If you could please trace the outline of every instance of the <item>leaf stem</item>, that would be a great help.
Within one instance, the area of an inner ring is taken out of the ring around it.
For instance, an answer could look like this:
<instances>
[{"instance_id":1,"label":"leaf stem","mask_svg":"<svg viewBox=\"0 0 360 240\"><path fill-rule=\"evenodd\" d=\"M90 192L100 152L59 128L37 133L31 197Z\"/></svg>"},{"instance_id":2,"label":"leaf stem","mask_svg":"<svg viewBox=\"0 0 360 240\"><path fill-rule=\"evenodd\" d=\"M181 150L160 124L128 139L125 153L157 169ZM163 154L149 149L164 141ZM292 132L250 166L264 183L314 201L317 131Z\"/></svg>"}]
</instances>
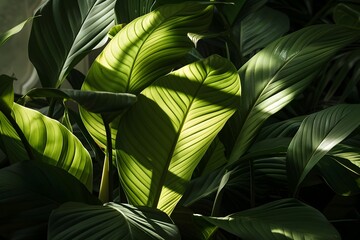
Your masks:
<instances>
[{"instance_id":1,"label":"leaf stem","mask_svg":"<svg viewBox=\"0 0 360 240\"><path fill-rule=\"evenodd\" d=\"M112 176L113 171L112 162L112 142L110 126L103 116L102 117L104 123L106 135L106 151L105 158L103 166L102 176L100 185L99 198L102 202L108 202L112 200L113 177Z\"/></svg>"}]
</instances>

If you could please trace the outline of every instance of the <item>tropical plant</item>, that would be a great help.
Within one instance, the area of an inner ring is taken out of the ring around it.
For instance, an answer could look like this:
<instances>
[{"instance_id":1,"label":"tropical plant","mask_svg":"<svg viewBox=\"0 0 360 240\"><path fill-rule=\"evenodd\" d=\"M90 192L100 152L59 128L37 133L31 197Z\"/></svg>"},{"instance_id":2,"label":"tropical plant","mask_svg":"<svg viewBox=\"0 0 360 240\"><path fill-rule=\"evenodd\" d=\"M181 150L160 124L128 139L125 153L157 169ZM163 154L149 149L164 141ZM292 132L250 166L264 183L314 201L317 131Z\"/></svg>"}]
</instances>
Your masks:
<instances>
[{"instance_id":1,"label":"tropical plant","mask_svg":"<svg viewBox=\"0 0 360 240\"><path fill-rule=\"evenodd\" d=\"M0 36L1 45L32 20L32 28L29 43L29 57L38 73L42 87L30 90L24 97L13 93L13 76L0 75L0 147L5 155L0 161L0 237L6 239L335 239L345 238L356 232L359 223L360 165L359 131L360 117L358 56L360 39L358 4L334 1L322 9L311 12L310 20L294 21L288 13L309 5L307 1L287 4L282 1L214 1L49 0L29 19ZM79 60L98 53L85 77L74 69ZM70 82L72 89L62 88L64 82Z\"/></svg>"}]
</instances>

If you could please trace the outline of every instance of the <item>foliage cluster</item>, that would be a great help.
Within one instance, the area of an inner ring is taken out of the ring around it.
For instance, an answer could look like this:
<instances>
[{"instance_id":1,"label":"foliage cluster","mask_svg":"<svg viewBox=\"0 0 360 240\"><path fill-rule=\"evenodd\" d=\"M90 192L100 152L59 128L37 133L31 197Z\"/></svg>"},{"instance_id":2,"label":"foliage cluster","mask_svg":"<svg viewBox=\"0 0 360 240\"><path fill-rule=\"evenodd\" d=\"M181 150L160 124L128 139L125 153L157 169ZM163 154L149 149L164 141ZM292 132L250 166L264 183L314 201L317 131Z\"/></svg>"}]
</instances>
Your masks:
<instances>
[{"instance_id":1,"label":"foliage cluster","mask_svg":"<svg viewBox=\"0 0 360 240\"><path fill-rule=\"evenodd\" d=\"M359 204L360 184L360 17L360 4L349 1L224 0L220 1L70 0L50 0L40 6L34 17L0 35L0 46L31 21L32 27L29 42L29 57L38 73L42 87L33 89L23 96L13 94L13 76L0 75L0 148L5 156L0 161L0 238L9 239L309 239L348 239L356 233L360 224ZM95 56L86 76L74 68L83 58ZM63 89L64 81L72 85L71 89Z\"/></svg>"}]
</instances>

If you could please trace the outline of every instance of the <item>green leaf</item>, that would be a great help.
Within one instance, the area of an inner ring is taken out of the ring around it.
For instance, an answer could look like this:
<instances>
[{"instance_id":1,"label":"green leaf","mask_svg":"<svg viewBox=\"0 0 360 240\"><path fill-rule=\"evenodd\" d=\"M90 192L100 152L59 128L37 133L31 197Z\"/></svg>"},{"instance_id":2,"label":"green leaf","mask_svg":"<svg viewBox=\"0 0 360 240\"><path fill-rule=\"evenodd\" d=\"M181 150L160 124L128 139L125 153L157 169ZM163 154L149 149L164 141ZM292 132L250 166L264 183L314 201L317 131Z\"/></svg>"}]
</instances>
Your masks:
<instances>
[{"instance_id":1,"label":"green leaf","mask_svg":"<svg viewBox=\"0 0 360 240\"><path fill-rule=\"evenodd\" d=\"M177 66L178 68L179 61L183 59L194 45L187 35L190 32L201 32L207 30L212 18L212 7L203 4L192 2L187 2L182 4L163 6L152 12L136 19L124 27L110 42L103 51L97 58L90 69L82 88L84 90L118 92L127 92L135 94L139 94L144 88L160 77L168 73ZM105 131L101 117L81 109L81 115L90 134L95 138L97 142L103 146L106 144L106 138ZM117 128L117 123L112 129L112 138L115 140Z\"/></svg>"},{"instance_id":2,"label":"green leaf","mask_svg":"<svg viewBox=\"0 0 360 240\"><path fill-rule=\"evenodd\" d=\"M359 29L360 27L360 6L355 4L347 3L338 3L334 9L333 14L333 18L336 24L338 24L356 28Z\"/></svg>"},{"instance_id":3,"label":"green leaf","mask_svg":"<svg viewBox=\"0 0 360 240\"><path fill-rule=\"evenodd\" d=\"M289 18L283 13L272 9L267 7L264 7L259 10L250 14L246 18L242 20L240 25L238 27L234 27L235 33L240 41L240 50L242 55L245 56L257 50L266 46L273 41L279 38L289 30Z\"/></svg>"},{"instance_id":4,"label":"green leaf","mask_svg":"<svg viewBox=\"0 0 360 240\"><path fill-rule=\"evenodd\" d=\"M355 105L337 105L310 115L303 121L298 131L290 143L287 155L287 168L290 185L294 193L296 193L300 185L308 174L317 163L323 157L335 146L343 140L357 128L360 124L360 104Z\"/></svg>"},{"instance_id":5,"label":"green leaf","mask_svg":"<svg viewBox=\"0 0 360 240\"><path fill-rule=\"evenodd\" d=\"M0 239L46 239L47 224L51 211L56 208L61 204L68 201L77 201L92 204L99 204L97 198L89 193L87 189L75 178L63 170L53 166L36 161L23 161L0 170L0 204L1 208L0 215Z\"/></svg>"},{"instance_id":6,"label":"green leaf","mask_svg":"<svg viewBox=\"0 0 360 240\"><path fill-rule=\"evenodd\" d=\"M5 112L3 111L10 113L13 105L14 99L14 95L13 82L15 79L15 78L5 75L0 75L0 112Z\"/></svg>"},{"instance_id":7,"label":"green leaf","mask_svg":"<svg viewBox=\"0 0 360 240\"><path fill-rule=\"evenodd\" d=\"M247 150L253 141L262 125L269 117L284 107L308 86L316 77L320 70L337 51L360 38L359 32L339 26L333 25L316 25L305 28L281 38L269 45L249 60L239 71L240 76L242 80L242 91L248 93L241 96L239 114L235 115L237 118L230 120L237 123L238 129L235 128L237 136L234 146L230 155L230 163L237 161Z\"/></svg>"},{"instance_id":8,"label":"green leaf","mask_svg":"<svg viewBox=\"0 0 360 240\"><path fill-rule=\"evenodd\" d=\"M83 146L81 142L67 129L57 121L47 117L36 111L14 103L13 108L13 116L25 136L31 147L36 160L60 167L76 177L91 191L92 189L92 177L93 171L91 158L88 152ZM3 114L0 113L0 137L2 138L7 155L11 162L16 162L25 160L29 158L17 134Z\"/></svg>"},{"instance_id":9,"label":"green leaf","mask_svg":"<svg viewBox=\"0 0 360 240\"><path fill-rule=\"evenodd\" d=\"M131 204L156 207L167 213L171 212L182 195L189 180L195 168L216 136L227 120L234 112L238 102L240 91L240 80L235 68L229 61L221 57L215 55L204 60L188 65L161 78L141 93L136 104L129 110L120 123L117 145L119 150L118 167L121 180L125 191Z\"/></svg>"},{"instance_id":10,"label":"green leaf","mask_svg":"<svg viewBox=\"0 0 360 240\"><path fill-rule=\"evenodd\" d=\"M124 93L103 92L99 91L88 91L68 89L42 88L30 90L26 95L33 97L46 97L66 99L70 99L76 102L88 111L96 113L105 113L119 111L125 108L130 106L136 102L136 96L132 94Z\"/></svg>"},{"instance_id":11,"label":"green leaf","mask_svg":"<svg viewBox=\"0 0 360 240\"><path fill-rule=\"evenodd\" d=\"M25 25L33 19L33 17L31 17L24 21L7 31L1 34L0 35L0 46L2 46L9 38L18 33L23 29Z\"/></svg>"},{"instance_id":12,"label":"green leaf","mask_svg":"<svg viewBox=\"0 0 360 240\"><path fill-rule=\"evenodd\" d=\"M269 240L276 239L294 239L292 240L322 239L326 240L331 239L341 239L340 236L336 230L319 211L294 199L283 199L244 211L232 214L225 217L210 217L200 216L214 225L219 227L245 240L248 239L265 239Z\"/></svg>"},{"instance_id":13,"label":"green leaf","mask_svg":"<svg viewBox=\"0 0 360 240\"><path fill-rule=\"evenodd\" d=\"M142 239L180 239L180 235L177 228L166 214L158 210L144 207L137 208L130 205L124 204L107 203L103 206L92 206L81 203L66 203L59 208L53 211L50 217L49 226L48 239L59 239L64 240L81 239L121 239L125 240Z\"/></svg>"},{"instance_id":14,"label":"green leaf","mask_svg":"<svg viewBox=\"0 0 360 240\"><path fill-rule=\"evenodd\" d=\"M51 0L47 2L37 11L36 16L39 16L33 24L29 42L29 57L35 67L40 78L42 86L47 87L59 87L65 79L73 67L106 37L108 31L114 22L114 15L113 11L115 0L90 0L86 1L80 0L65 0L61 1Z\"/></svg>"}]
</instances>

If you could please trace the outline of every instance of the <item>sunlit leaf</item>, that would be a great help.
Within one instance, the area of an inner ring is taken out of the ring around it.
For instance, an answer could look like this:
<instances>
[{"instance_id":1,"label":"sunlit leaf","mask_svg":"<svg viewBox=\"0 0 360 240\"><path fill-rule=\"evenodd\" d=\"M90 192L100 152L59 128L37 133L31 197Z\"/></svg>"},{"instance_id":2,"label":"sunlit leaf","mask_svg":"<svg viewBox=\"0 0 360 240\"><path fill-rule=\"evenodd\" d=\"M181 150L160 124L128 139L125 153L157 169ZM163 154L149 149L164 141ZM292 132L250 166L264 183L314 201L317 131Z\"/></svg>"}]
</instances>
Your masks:
<instances>
[{"instance_id":1,"label":"sunlit leaf","mask_svg":"<svg viewBox=\"0 0 360 240\"><path fill-rule=\"evenodd\" d=\"M297 192L300 185L308 174L323 156L329 152L332 148L343 140L357 128L360 124L360 105L338 105L310 115L304 119L298 131L290 143L287 156L287 167L289 182L294 193Z\"/></svg>"},{"instance_id":2,"label":"sunlit leaf","mask_svg":"<svg viewBox=\"0 0 360 240\"><path fill-rule=\"evenodd\" d=\"M149 208L137 208L133 206L124 204L107 203L103 206L92 206L81 203L66 203L59 208L53 211L50 217L48 239L70 240L79 238L84 239L121 239L125 240L142 239L180 239L180 235L177 228L166 214L158 210Z\"/></svg>"},{"instance_id":3,"label":"sunlit leaf","mask_svg":"<svg viewBox=\"0 0 360 240\"><path fill-rule=\"evenodd\" d=\"M35 67L40 78L42 86L47 87L59 87L74 66L94 48L106 35L109 29L114 23L114 10L115 0L89 0L85 1L81 0L49 0L37 11L36 16L40 16L34 22L32 28L29 43L29 57Z\"/></svg>"},{"instance_id":4,"label":"sunlit leaf","mask_svg":"<svg viewBox=\"0 0 360 240\"><path fill-rule=\"evenodd\" d=\"M300 240L321 239L325 240L332 239L341 239L340 236L336 230L319 211L294 199L283 199L244 211L232 214L225 217L210 217L200 216L214 225L219 227L245 240L249 239L265 239L269 240L276 239L287 239Z\"/></svg>"},{"instance_id":5,"label":"sunlit leaf","mask_svg":"<svg viewBox=\"0 0 360 240\"><path fill-rule=\"evenodd\" d=\"M178 66L180 60L183 59L194 45L187 35L190 32L201 32L206 30L211 22L212 14L212 7L210 6L193 2L185 2L185 3L174 5L165 5L148 14L138 18L125 26L110 42L94 62L87 76L82 89L87 90L118 92L126 92L137 94L158 78L168 73L173 69ZM104 146L106 142L105 131L101 117L81 109L81 115L88 130L98 143ZM112 138L115 140L117 128L115 123L112 129Z\"/></svg>"},{"instance_id":6,"label":"sunlit leaf","mask_svg":"<svg viewBox=\"0 0 360 240\"><path fill-rule=\"evenodd\" d=\"M48 221L51 211L56 208L61 204L68 201L77 201L92 204L100 204L95 196L91 195L87 189L75 178L63 170L50 165L35 161L23 161L2 169L0 171L0 238L5 239L46 239L46 234Z\"/></svg>"},{"instance_id":7,"label":"sunlit leaf","mask_svg":"<svg viewBox=\"0 0 360 240\"><path fill-rule=\"evenodd\" d=\"M92 161L88 152L81 143L72 133L56 120L47 117L36 111L14 103L13 108L13 115L17 123L24 134L31 147L36 160L60 167L76 177L91 191L92 189ZM16 162L25 160L29 158L19 137L6 118L0 112L0 132L7 155L11 162Z\"/></svg>"},{"instance_id":8,"label":"sunlit leaf","mask_svg":"<svg viewBox=\"0 0 360 240\"><path fill-rule=\"evenodd\" d=\"M136 104L129 110L120 123L117 145L119 155L118 166L121 181L130 202L135 205L142 205L159 208L167 213L171 212L182 195L195 167L201 159L212 142L227 120L234 112L238 102L240 91L240 80L235 68L228 60L215 55L207 59L186 66L156 81L142 92Z\"/></svg>"},{"instance_id":9,"label":"sunlit leaf","mask_svg":"<svg viewBox=\"0 0 360 240\"><path fill-rule=\"evenodd\" d=\"M239 113L231 120L237 123L238 128L234 130L237 135L230 158L230 163L238 160L248 149L265 120L285 106L307 87L317 75L321 69L336 52L340 49L360 38L360 33L354 30L334 25L315 25L297 31L275 41L250 59L239 71L240 76L242 80L242 90L248 94L242 95L240 103Z\"/></svg>"}]
</instances>

